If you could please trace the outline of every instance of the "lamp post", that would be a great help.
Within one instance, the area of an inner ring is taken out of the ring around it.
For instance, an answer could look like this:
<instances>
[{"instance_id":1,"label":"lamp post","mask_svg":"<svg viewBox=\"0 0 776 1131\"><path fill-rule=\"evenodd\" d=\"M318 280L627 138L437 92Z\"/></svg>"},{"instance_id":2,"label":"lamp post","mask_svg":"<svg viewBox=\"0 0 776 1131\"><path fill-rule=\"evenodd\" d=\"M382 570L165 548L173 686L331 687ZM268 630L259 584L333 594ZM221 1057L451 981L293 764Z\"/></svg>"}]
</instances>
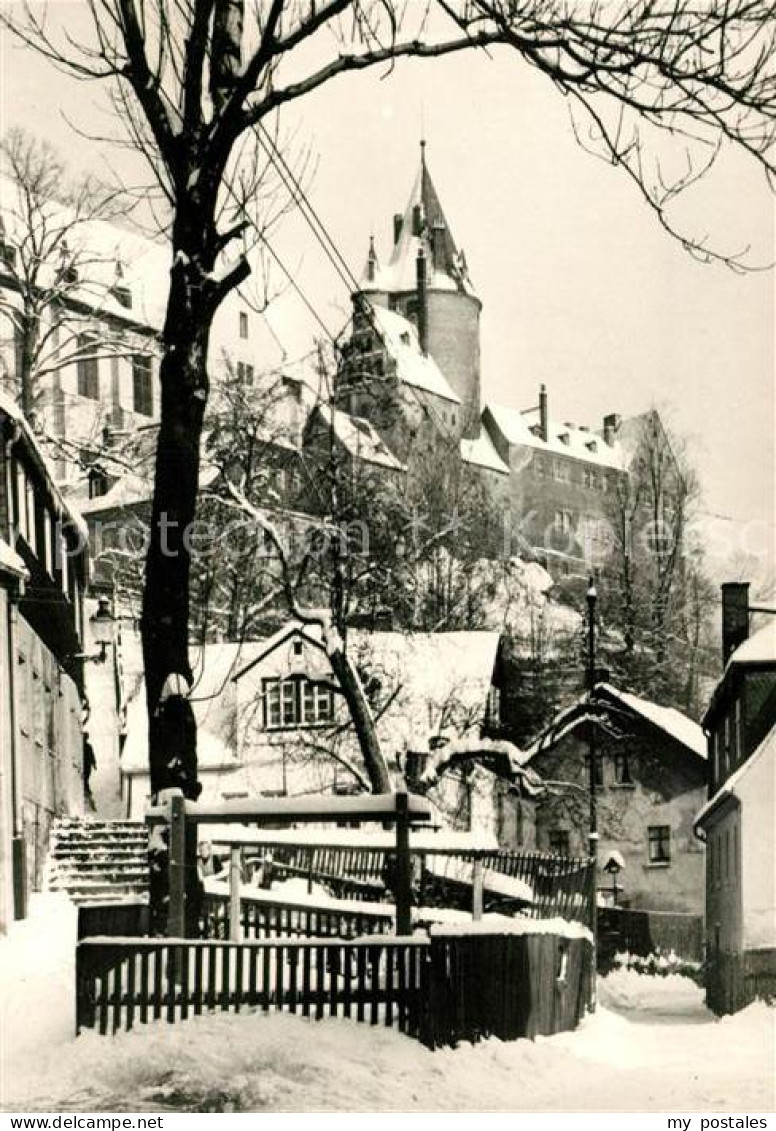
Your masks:
<instances>
[{"instance_id":1,"label":"lamp post","mask_svg":"<svg viewBox=\"0 0 776 1131\"><path fill-rule=\"evenodd\" d=\"M596 783L596 765L597 761L595 725L591 719L588 723L589 779L589 855L592 862L593 874L593 885L591 919L591 927L593 938L590 1005L592 1013L596 1009L597 939L597 898L598 842ZM588 701L592 705L594 699L595 681L595 617L597 593L592 577L586 593L588 615L587 620L587 675Z\"/></svg>"},{"instance_id":2,"label":"lamp post","mask_svg":"<svg viewBox=\"0 0 776 1131\"><path fill-rule=\"evenodd\" d=\"M93 654L79 653L72 655L71 659L86 662L105 663L107 659L107 648L114 643L115 635L116 621L111 609L111 602L108 597L102 596L98 598L98 608L89 619L92 638L99 647L99 651Z\"/></svg>"},{"instance_id":3,"label":"lamp post","mask_svg":"<svg viewBox=\"0 0 776 1131\"><path fill-rule=\"evenodd\" d=\"M107 655L107 647L114 641L115 619L110 608L110 600L106 597L99 597L98 602L98 608L90 619L93 641L100 646L100 650L98 662L105 662Z\"/></svg>"}]
</instances>

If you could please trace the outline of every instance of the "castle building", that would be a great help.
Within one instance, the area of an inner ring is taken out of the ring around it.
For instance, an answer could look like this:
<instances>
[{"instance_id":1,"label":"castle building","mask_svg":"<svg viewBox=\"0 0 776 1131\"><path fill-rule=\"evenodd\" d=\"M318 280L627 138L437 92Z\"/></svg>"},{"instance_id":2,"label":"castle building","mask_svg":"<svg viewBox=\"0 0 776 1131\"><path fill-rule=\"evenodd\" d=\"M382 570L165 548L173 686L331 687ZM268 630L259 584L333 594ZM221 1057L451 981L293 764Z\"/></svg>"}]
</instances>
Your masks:
<instances>
[{"instance_id":1,"label":"castle building","mask_svg":"<svg viewBox=\"0 0 776 1131\"><path fill-rule=\"evenodd\" d=\"M389 255L382 260L371 238L366 264L353 300L353 317L334 394L346 412L368 419L412 473L412 452L440 443L456 445L461 462L486 480L504 505L509 550L513 554L531 553L556 577L597 573L604 567L609 550L608 517L614 496L633 462L646 416L624 421L616 413L605 416L599 429L552 418L547 387L541 385L535 405L525 408L497 404L483 398L480 341L481 302L472 283L465 255L456 243L428 168L425 143L421 143L420 167L404 210L393 217L393 241Z\"/></svg>"}]
</instances>

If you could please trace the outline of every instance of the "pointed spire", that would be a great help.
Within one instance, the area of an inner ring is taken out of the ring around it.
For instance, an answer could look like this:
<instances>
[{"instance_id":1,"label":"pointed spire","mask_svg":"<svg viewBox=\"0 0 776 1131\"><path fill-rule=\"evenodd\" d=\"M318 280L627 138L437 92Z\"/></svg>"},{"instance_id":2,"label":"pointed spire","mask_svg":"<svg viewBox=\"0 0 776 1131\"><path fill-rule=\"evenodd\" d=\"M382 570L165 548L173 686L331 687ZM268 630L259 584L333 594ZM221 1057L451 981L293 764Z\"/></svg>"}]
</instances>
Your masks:
<instances>
[{"instance_id":1,"label":"pointed spire","mask_svg":"<svg viewBox=\"0 0 776 1131\"><path fill-rule=\"evenodd\" d=\"M378 275L380 271L380 263L376 252L374 240L374 235L370 233L368 253L365 266L362 272L359 283L362 288L367 289L373 288L376 284Z\"/></svg>"},{"instance_id":2,"label":"pointed spire","mask_svg":"<svg viewBox=\"0 0 776 1131\"><path fill-rule=\"evenodd\" d=\"M367 260L367 277L370 282L374 282L378 263L377 257L374 244L374 235L370 234L368 255Z\"/></svg>"}]
</instances>

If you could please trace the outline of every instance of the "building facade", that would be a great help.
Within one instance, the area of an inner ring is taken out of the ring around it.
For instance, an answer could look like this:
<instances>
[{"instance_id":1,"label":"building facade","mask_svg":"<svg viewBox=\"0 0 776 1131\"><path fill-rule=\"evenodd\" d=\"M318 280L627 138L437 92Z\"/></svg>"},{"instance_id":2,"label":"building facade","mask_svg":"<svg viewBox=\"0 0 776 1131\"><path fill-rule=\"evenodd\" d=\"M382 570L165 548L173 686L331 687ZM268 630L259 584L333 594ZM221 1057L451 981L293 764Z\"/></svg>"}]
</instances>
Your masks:
<instances>
[{"instance_id":1,"label":"building facade","mask_svg":"<svg viewBox=\"0 0 776 1131\"><path fill-rule=\"evenodd\" d=\"M28 891L41 886L50 825L55 816L81 813L84 799L82 731L83 653L83 597L87 576L86 532L82 519L66 503L54 482L52 472L34 435L15 404L0 393L0 723L0 925L4 930L12 918L25 915Z\"/></svg>"},{"instance_id":2,"label":"building facade","mask_svg":"<svg viewBox=\"0 0 776 1131\"><path fill-rule=\"evenodd\" d=\"M620 893L619 904L642 910L699 913L703 907L704 853L692 831L699 798L704 796L707 778L705 739L700 727L677 710L665 708L604 683L598 683L591 703L587 696L560 713L528 752L527 765L534 769L548 788L530 807L533 844L539 849L575 855L587 854L590 822L590 729L594 731L596 766L595 802L599 837L599 890L606 890L611 884L603 869L614 852L622 869L617 881Z\"/></svg>"},{"instance_id":3,"label":"building facade","mask_svg":"<svg viewBox=\"0 0 776 1131\"><path fill-rule=\"evenodd\" d=\"M776 837L773 826L776 809L776 624L772 621L750 636L748 584L733 583L723 586L723 641L724 675L714 691L704 722L709 744L710 777L707 802L696 818L696 829L706 846L706 901L707 1001L718 1012L734 1012L755 998L772 996L776 990Z\"/></svg>"}]
</instances>

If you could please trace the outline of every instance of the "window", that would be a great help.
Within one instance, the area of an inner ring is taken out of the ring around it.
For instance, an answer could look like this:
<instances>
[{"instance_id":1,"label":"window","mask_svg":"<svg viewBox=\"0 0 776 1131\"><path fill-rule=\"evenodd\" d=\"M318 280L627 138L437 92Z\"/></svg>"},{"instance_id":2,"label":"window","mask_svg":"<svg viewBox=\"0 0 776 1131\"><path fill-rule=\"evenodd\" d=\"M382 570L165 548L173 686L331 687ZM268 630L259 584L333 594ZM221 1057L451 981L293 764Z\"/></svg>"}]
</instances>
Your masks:
<instances>
[{"instance_id":1,"label":"window","mask_svg":"<svg viewBox=\"0 0 776 1131\"><path fill-rule=\"evenodd\" d=\"M734 711L734 728L732 744L732 751L733 757L736 763L740 760L743 750L742 743L742 701L740 696L736 699Z\"/></svg>"},{"instance_id":2,"label":"window","mask_svg":"<svg viewBox=\"0 0 776 1131\"><path fill-rule=\"evenodd\" d=\"M568 830L556 828L549 831L549 850L557 855L570 856L570 834Z\"/></svg>"},{"instance_id":3,"label":"window","mask_svg":"<svg viewBox=\"0 0 776 1131\"><path fill-rule=\"evenodd\" d=\"M302 678L284 679L271 678L264 680L264 722L266 729L274 729L321 725L330 722L333 717L333 698L332 689L326 685Z\"/></svg>"},{"instance_id":4,"label":"window","mask_svg":"<svg viewBox=\"0 0 776 1131\"><path fill-rule=\"evenodd\" d=\"M670 835L670 826L649 826L648 834L649 863L658 864L670 863L671 858Z\"/></svg>"},{"instance_id":5,"label":"window","mask_svg":"<svg viewBox=\"0 0 776 1131\"><path fill-rule=\"evenodd\" d=\"M99 365L97 357L88 354L96 348L96 341L87 335L79 335L77 345L79 356L77 362L77 391L80 396L94 400L99 400L100 396L99 379Z\"/></svg>"},{"instance_id":6,"label":"window","mask_svg":"<svg viewBox=\"0 0 776 1131\"><path fill-rule=\"evenodd\" d=\"M239 314L239 335L241 339L247 339L249 336L249 331L248 314L242 310Z\"/></svg>"},{"instance_id":7,"label":"window","mask_svg":"<svg viewBox=\"0 0 776 1131\"><path fill-rule=\"evenodd\" d=\"M239 382L251 385L254 383L254 367L252 364L239 361L237 363L237 374Z\"/></svg>"},{"instance_id":8,"label":"window","mask_svg":"<svg viewBox=\"0 0 776 1131\"><path fill-rule=\"evenodd\" d=\"M491 686L488 693L486 712L486 722L494 727L500 723L501 715L501 692L499 687Z\"/></svg>"},{"instance_id":9,"label":"window","mask_svg":"<svg viewBox=\"0 0 776 1131\"><path fill-rule=\"evenodd\" d=\"M559 510L555 512L554 525L556 532L563 534L570 533L572 525L572 516L570 511L566 510Z\"/></svg>"},{"instance_id":10,"label":"window","mask_svg":"<svg viewBox=\"0 0 776 1131\"><path fill-rule=\"evenodd\" d=\"M133 355L132 360L133 390L133 409L136 413L147 416L153 416L153 398L152 365L151 357L147 355Z\"/></svg>"},{"instance_id":11,"label":"window","mask_svg":"<svg viewBox=\"0 0 776 1131\"><path fill-rule=\"evenodd\" d=\"M632 785L633 781L630 772L629 757L627 752L622 751L614 753L614 773L615 783L619 785Z\"/></svg>"}]
</instances>

